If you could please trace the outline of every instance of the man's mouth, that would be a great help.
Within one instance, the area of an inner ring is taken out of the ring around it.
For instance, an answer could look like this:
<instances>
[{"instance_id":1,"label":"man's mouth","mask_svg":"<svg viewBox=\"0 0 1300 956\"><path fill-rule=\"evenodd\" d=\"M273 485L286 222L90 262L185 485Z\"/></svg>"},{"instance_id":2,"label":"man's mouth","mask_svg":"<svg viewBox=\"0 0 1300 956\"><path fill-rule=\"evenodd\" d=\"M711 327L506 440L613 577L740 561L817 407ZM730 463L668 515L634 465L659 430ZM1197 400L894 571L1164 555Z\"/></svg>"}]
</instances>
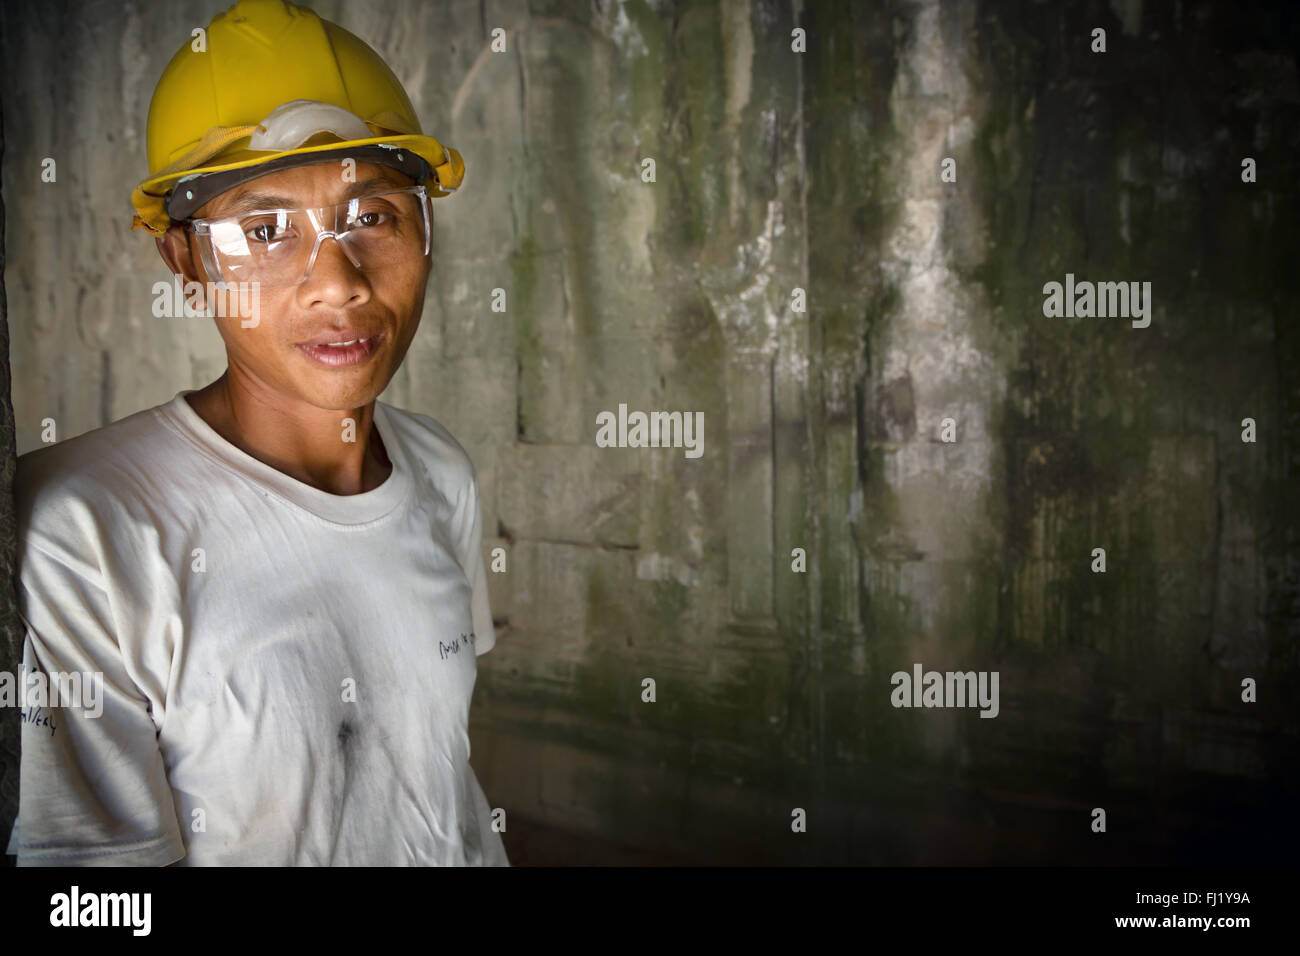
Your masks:
<instances>
[{"instance_id":1,"label":"man's mouth","mask_svg":"<svg viewBox=\"0 0 1300 956\"><path fill-rule=\"evenodd\" d=\"M314 342L298 344L298 348L314 363L328 367L343 367L361 365L372 356L383 337L383 333L375 333L368 336L359 336L354 333L342 332L333 336L319 337Z\"/></svg>"}]
</instances>

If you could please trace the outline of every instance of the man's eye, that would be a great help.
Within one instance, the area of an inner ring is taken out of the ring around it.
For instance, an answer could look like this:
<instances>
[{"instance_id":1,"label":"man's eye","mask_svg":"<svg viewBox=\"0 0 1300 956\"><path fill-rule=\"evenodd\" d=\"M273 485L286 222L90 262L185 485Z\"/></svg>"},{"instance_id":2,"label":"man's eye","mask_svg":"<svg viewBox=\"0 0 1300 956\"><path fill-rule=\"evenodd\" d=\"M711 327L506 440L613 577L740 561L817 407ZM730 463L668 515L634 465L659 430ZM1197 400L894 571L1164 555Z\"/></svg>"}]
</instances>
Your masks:
<instances>
[{"instance_id":1,"label":"man's eye","mask_svg":"<svg viewBox=\"0 0 1300 956\"><path fill-rule=\"evenodd\" d=\"M256 224L247 231L249 237L259 242L267 243L285 238L283 232L278 225L271 223Z\"/></svg>"},{"instance_id":2,"label":"man's eye","mask_svg":"<svg viewBox=\"0 0 1300 956\"><path fill-rule=\"evenodd\" d=\"M355 222L358 226L365 227L371 227L381 225L386 218L382 212L371 211L358 215Z\"/></svg>"}]
</instances>

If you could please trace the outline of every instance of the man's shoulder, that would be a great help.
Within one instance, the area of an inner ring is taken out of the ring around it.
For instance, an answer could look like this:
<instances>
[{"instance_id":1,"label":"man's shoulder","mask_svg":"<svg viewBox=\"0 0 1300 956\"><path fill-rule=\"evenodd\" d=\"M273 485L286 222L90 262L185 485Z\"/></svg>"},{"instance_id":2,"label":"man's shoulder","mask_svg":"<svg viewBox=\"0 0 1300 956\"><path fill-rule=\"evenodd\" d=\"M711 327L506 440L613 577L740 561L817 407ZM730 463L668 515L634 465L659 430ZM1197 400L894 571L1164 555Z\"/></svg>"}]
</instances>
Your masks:
<instances>
[{"instance_id":1,"label":"man's shoulder","mask_svg":"<svg viewBox=\"0 0 1300 956\"><path fill-rule=\"evenodd\" d=\"M415 457L441 487L473 490L476 483L476 470L467 451L445 426L430 416L400 408L381 402L384 410L407 451Z\"/></svg>"},{"instance_id":2,"label":"man's shoulder","mask_svg":"<svg viewBox=\"0 0 1300 956\"><path fill-rule=\"evenodd\" d=\"M75 437L27 452L18 458L14 482L15 515L20 536L55 534L61 529L103 520L109 512L147 502L154 479L167 472L166 448L175 446L159 411L164 406L155 406Z\"/></svg>"}]
</instances>

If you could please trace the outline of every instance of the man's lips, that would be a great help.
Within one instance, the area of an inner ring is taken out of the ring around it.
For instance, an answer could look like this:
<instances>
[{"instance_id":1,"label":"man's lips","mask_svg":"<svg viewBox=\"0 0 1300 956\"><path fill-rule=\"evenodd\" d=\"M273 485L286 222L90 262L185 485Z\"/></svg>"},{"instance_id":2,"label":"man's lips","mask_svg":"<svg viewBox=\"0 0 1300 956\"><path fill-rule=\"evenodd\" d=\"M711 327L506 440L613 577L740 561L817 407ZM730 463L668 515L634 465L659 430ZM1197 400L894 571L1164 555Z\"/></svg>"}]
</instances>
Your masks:
<instances>
[{"instance_id":1,"label":"man's lips","mask_svg":"<svg viewBox=\"0 0 1300 956\"><path fill-rule=\"evenodd\" d=\"M361 365L371 357L384 336L382 332L366 334L356 331L328 331L296 346L315 364L330 367L340 367Z\"/></svg>"},{"instance_id":2,"label":"man's lips","mask_svg":"<svg viewBox=\"0 0 1300 956\"><path fill-rule=\"evenodd\" d=\"M301 346L317 346L344 345L367 338L376 338L382 335L382 332L369 332L365 330L347 329L343 330L327 330L297 344Z\"/></svg>"}]
</instances>

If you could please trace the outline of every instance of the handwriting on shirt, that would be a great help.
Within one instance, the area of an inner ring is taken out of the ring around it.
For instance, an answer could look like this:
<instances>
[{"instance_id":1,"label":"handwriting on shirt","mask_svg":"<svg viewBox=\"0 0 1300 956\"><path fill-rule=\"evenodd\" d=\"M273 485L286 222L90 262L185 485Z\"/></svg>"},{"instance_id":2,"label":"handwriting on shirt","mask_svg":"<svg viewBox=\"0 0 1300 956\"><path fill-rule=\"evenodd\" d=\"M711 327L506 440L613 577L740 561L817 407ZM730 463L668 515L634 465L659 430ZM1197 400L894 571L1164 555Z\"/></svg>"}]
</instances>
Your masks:
<instances>
[{"instance_id":1,"label":"handwriting on shirt","mask_svg":"<svg viewBox=\"0 0 1300 956\"><path fill-rule=\"evenodd\" d=\"M23 708L20 712L22 723L37 726L49 727L52 737L57 730L57 725L49 708L34 706L33 707Z\"/></svg>"},{"instance_id":2,"label":"handwriting on shirt","mask_svg":"<svg viewBox=\"0 0 1300 956\"><path fill-rule=\"evenodd\" d=\"M449 643L439 640L439 648L440 658L444 660L447 659L448 655L454 653L458 654L462 647L471 645L475 639L475 635L472 631L467 634L461 633L458 638Z\"/></svg>"}]
</instances>

